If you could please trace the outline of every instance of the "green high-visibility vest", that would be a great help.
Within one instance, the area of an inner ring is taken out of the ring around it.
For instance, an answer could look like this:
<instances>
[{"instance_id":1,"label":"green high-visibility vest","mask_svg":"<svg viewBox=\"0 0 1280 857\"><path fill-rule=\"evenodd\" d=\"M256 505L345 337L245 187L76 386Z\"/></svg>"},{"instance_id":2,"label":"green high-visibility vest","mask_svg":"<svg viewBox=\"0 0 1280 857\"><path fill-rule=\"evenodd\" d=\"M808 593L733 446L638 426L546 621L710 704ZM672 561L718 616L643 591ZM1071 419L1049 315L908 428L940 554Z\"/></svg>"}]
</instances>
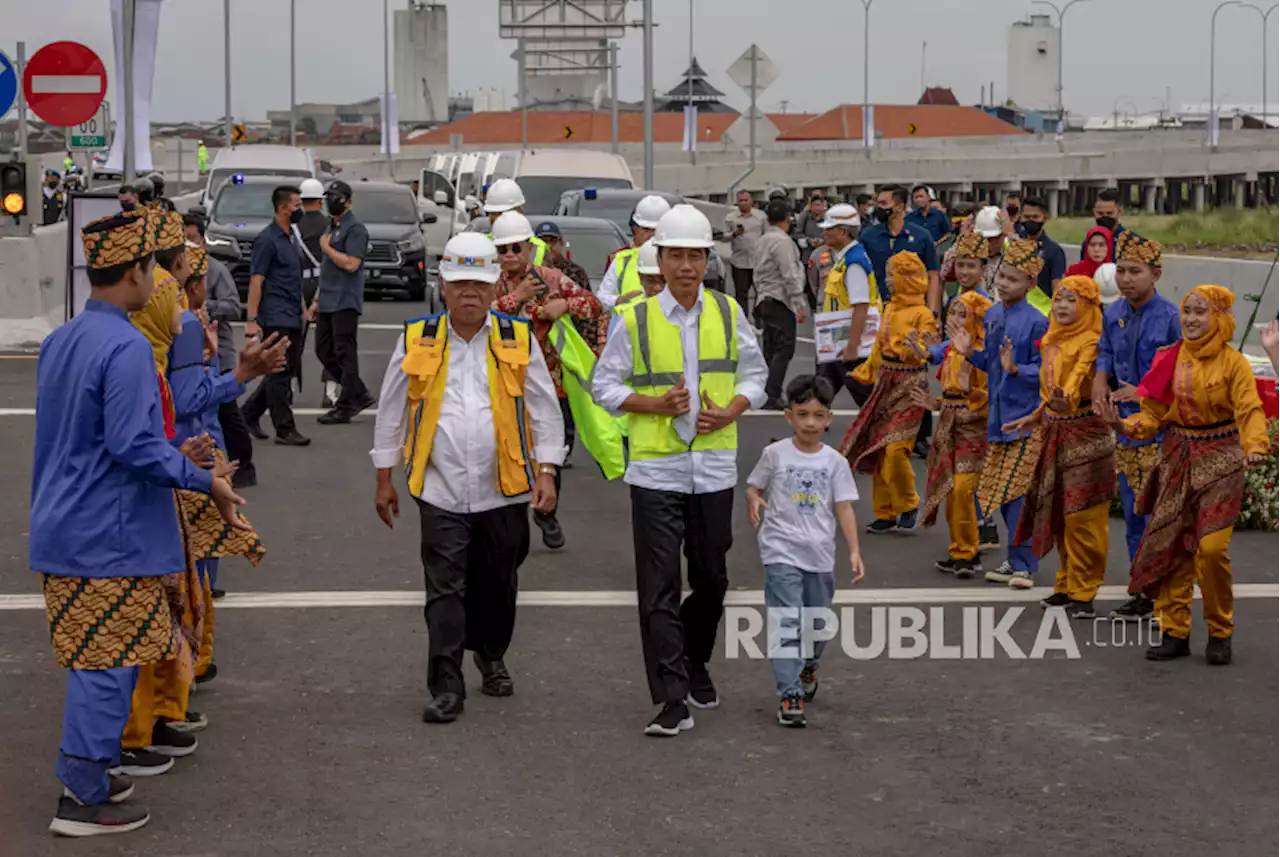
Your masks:
<instances>
[{"instance_id":1,"label":"green high-visibility vest","mask_svg":"<svg viewBox=\"0 0 1280 857\"><path fill-rule=\"evenodd\" d=\"M614 259L614 267L618 282L618 294L623 295L635 291L643 291L643 287L638 270L638 248L627 248L616 253Z\"/></svg>"},{"instance_id":2,"label":"green high-visibility vest","mask_svg":"<svg viewBox=\"0 0 1280 857\"><path fill-rule=\"evenodd\" d=\"M566 317L561 315L554 324L550 333L552 343L560 357L562 369L562 385L572 413L578 435L607 480L615 480L625 472L625 457L619 421L593 401L590 392L590 377L595 365L595 355Z\"/></svg>"}]
</instances>

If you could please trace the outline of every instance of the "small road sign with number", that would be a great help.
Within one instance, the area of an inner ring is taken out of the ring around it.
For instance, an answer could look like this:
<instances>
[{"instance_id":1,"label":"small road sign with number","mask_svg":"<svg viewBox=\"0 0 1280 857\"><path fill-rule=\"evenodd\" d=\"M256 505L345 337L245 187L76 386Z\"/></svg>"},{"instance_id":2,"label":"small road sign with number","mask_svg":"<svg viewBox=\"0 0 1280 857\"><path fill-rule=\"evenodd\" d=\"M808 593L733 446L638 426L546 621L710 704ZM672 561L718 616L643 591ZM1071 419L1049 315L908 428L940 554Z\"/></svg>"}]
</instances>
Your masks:
<instances>
[{"instance_id":1,"label":"small road sign with number","mask_svg":"<svg viewBox=\"0 0 1280 857\"><path fill-rule=\"evenodd\" d=\"M108 147L108 130L105 104L95 115L86 121L66 129L66 149L71 150L100 150Z\"/></svg>"}]
</instances>

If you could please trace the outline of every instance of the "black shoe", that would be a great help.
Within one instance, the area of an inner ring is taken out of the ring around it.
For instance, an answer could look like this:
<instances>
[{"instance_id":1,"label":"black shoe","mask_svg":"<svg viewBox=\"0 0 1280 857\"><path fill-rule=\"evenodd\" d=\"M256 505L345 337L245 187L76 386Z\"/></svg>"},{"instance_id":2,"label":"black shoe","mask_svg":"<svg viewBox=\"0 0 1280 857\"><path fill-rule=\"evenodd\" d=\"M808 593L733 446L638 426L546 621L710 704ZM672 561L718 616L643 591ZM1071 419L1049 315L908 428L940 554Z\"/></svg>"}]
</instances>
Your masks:
<instances>
[{"instance_id":1,"label":"black shoe","mask_svg":"<svg viewBox=\"0 0 1280 857\"><path fill-rule=\"evenodd\" d=\"M177 732L189 734L199 732L204 730L208 727L209 723L207 716L199 712L188 710L187 714L184 720L180 721L166 721L169 727Z\"/></svg>"},{"instance_id":2,"label":"black shoe","mask_svg":"<svg viewBox=\"0 0 1280 857\"><path fill-rule=\"evenodd\" d=\"M694 721L686 705L682 702L669 702L664 705L662 709L650 722L644 730L644 734L657 737L673 737L678 736L680 732L693 729Z\"/></svg>"},{"instance_id":3,"label":"black shoe","mask_svg":"<svg viewBox=\"0 0 1280 857\"><path fill-rule=\"evenodd\" d=\"M1092 599L1088 601L1083 601L1071 600L1065 609L1066 615L1071 619L1084 620L1093 620L1097 615L1094 606L1094 602Z\"/></svg>"},{"instance_id":4,"label":"black shoe","mask_svg":"<svg viewBox=\"0 0 1280 857\"><path fill-rule=\"evenodd\" d=\"M771 411L782 411L786 409L786 402L780 398L771 398L773 397L767 399L762 408L762 410Z\"/></svg>"},{"instance_id":5,"label":"black shoe","mask_svg":"<svg viewBox=\"0 0 1280 857\"><path fill-rule=\"evenodd\" d=\"M349 412L335 407L335 408L321 415L317 419L318 423L324 425L349 424L353 415Z\"/></svg>"},{"instance_id":6,"label":"black shoe","mask_svg":"<svg viewBox=\"0 0 1280 857\"><path fill-rule=\"evenodd\" d=\"M211 662L206 669L204 673L196 676L195 680L196 684L203 684L212 681L217 677L218 671L216 662Z\"/></svg>"},{"instance_id":7,"label":"black shoe","mask_svg":"<svg viewBox=\"0 0 1280 857\"><path fill-rule=\"evenodd\" d=\"M260 440L267 440L269 437L261 427L259 419L250 419L246 418L245 420L249 434L254 438Z\"/></svg>"},{"instance_id":8,"label":"black shoe","mask_svg":"<svg viewBox=\"0 0 1280 857\"><path fill-rule=\"evenodd\" d=\"M719 706L718 695L706 664L696 664L686 661L686 669L689 676L690 686L685 702L699 709L713 709Z\"/></svg>"},{"instance_id":9,"label":"black shoe","mask_svg":"<svg viewBox=\"0 0 1280 857\"><path fill-rule=\"evenodd\" d=\"M64 795L59 801L57 812L49 827L50 832L60 836L83 837L128 832L144 826L149 820L149 811L141 805L117 805L110 803L87 806L79 803L73 798Z\"/></svg>"},{"instance_id":10,"label":"black shoe","mask_svg":"<svg viewBox=\"0 0 1280 857\"><path fill-rule=\"evenodd\" d=\"M464 702L461 696L455 693L445 692L434 698L424 709L422 717L423 722L432 723L453 723L464 710Z\"/></svg>"},{"instance_id":11,"label":"black shoe","mask_svg":"<svg viewBox=\"0 0 1280 857\"><path fill-rule=\"evenodd\" d=\"M311 443L310 439L302 435L296 429L282 435L277 435L274 442L279 445L298 447L303 447L307 446Z\"/></svg>"},{"instance_id":12,"label":"black shoe","mask_svg":"<svg viewBox=\"0 0 1280 857\"><path fill-rule=\"evenodd\" d=\"M1070 597L1065 593L1061 593L1055 592L1040 601L1041 606L1046 608L1067 607L1071 602Z\"/></svg>"},{"instance_id":13,"label":"black shoe","mask_svg":"<svg viewBox=\"0 0 1280 857\"><path fill-rule=\"evenodd\" d=\"M1183 639L1175 637L1168 633L1162 632L1160 645L1148 648L1145 655L1148 660L1163 661L1190 656L1189 639Z\"/></svg>"},{"instance_id":14,"label":"black shoe","mask_svg":"<svg viewBox=\"0 0 1280 857\"><path fill-rule=\"evenodd\" d=\"M918 509L914 509L903 513L898 518L896 526L899 531L910 532L915 530L918 522Z\"/></svg>"},{"instance_id":15,"label":"black shoe","mask_svg":"<svg viewBox=\"0 0 1280 857\"><path fill-rule=\"evenodd\" d=\"M215 588L211 588L210 592L213 599L218 600L223 599L226 595L226 591L223 589Z\"/></svg>"},{"instance_id":16,"label":"black shoe","mask_svg":"<svg viewBox=\"0 0 1280 857\"><path fill-rule=\"evenodd\" d=\"M157 776L165 773L173 767L174 763L173 759L167 756L144 749L122 749L120 757L120 763L116 768L112 769L112 773L120 773L135 777L148 777Z\"/></svg>"},{"instance_id":17,"label":"black shoe","mask_svg":"<svg viewBox=\"0 0 1280 857\"><path fill-rule=\"evenodd\" d=\"M877 519L865 528L865 532L872 534L886 534L896 529L898 519Z\"/></svg>"},{"instance_id":18,"label":"black shoe","mask_svg":"<svg viewBox=\"0 0 1280 857\"><path fill-rule=\"evenodd\" d=\"M112 803L120 803L128 799L134 792L134 780L126 774L109 774L109 801Z\"/></svg>"},{"instance_id":19,"label":"black shoe","mask_svg":"<svg viewBox=\"0 0 1280 857\"><path fill-rule=\"evenodd\" d=\"M557 550L564 547L566 541L561 527L554 513L547 515L535 514L534 521L541 531L544 545L550 549Z\"/></svg>"},{"instance_id":20,"label":"black shoe","mask_svg":"<svg viewBox=\"0 0 1280 857\"><path fill-rule=\"evenodd\" d=\"M806 721L803 708L804 700L800 695L793 695L784 698L780 701L777 719L779 725L792 728L802 728L806 726Z\"/></svg>"},{"instance_id":21,"label":"black shoe","mask_svg":"<svg viewBox=\"0 0 1280 857\"><path fill-rule=\"evenodd\" d=\"M937 570L943 573L950 574L954 574L957 561L948 557L946 559L935 561L934 565Z\"/></svg>"},{"instance_id":22,"label":"black shoe","mask_svg":"<svg viewBox=\"0 0 1280 857\"><path fill-rule=\"evenodd\" d=\"M1152 600L1142 593L1133 595L1124 604L1110 612L1110 618L1128 621L1140 621L1151 617L1154 610L1154 604Z\"/></svg>"},{"instance_id":23,"label":"black shoe","mask_svg":"<svg viewBox=\"0 0 1280 857\"><path fill-rule=\"evenodd\" d=\"M916 457L923 459L927 459L929 454L930 448L929 444L924 441L918 441L913 448L913 452Z\"/></svg>"},{"instance_id":24,"label":"black shoe","mask_svg":"<svg viewBox=\"0 0 1280 857\"><path fill-rule=\"evenodd\" d=\"M992 524L982 525L979 528L979 549L998 549L1000 545L999 531L993 522Z\"/></svg>"},{"instance_id":25,"label":"black shoe","mask_svg":"<svg viewBox=\"0 0 1280 857\"><path fill-rule=\"evenodd\" d=\"M194 753L198 747L198 740L191 735L182 733L172 728L163 720L157 720L153 728L151 742L146 749L152 752L171 757L183 757Z\"/></svg>"},{"instance_id":26,"label":"black shoe","mask_svg":"<svg viewBox=\"0 0 1280 857\"><path fill-rule=\"evenodd\" d=\"M972 579L978 573L982 572L983 568L976 560L968 560L960 559L954 561L954 574L957 579Z\"/></svg>"},{"instance_id":27,"label":"black shoe","mask_svg":"<svg viewBox=\"0 0 1280 857\"><path fill-rule=\"evenodd\" d=\"M1210 665L1227 665L1231 663L1232 657L1232 641L1231 637L1220 638L1216 637L1210 637L1205 650L1206 662Z\"/></svg>"},{"instance_id":28,"label":"black shoe","mask_svg":"<svg viewBox=\"0 0 1280 857\"><path fill-rule=\"evenodd\" d=\"M377 399L371 395L366 393L365 397L358 402L350 403L345 409L348 414L353 417L366 410L377 407Z\"/></svg>"},{"instance_id":29,"label":"black shoe","mask_svg":"<svg viewBox=\"0 0 1280 857\"><path fill-rule=\"evenodd\" d=\"M321 407L325 409L330 409L334 408L336 404L326 391L322 398Z\"/></svg>"},{"instance_id":30,"label":"black shoe","mask_svg":"<svg viewBox=\"0 0 1280 857\"><path fill-rule=\"evenodd\" d=\"M252 464L246 467L237 470L231 477L232 487L239 490L256 486L258 483L254 466Z\"/></svg>"},{"instance_id":31,"label":"black shoe","mask_svg":"<svg viewBox=\"0 0 1280 857\"><path fill-rule=\"evenodd\" d=\"M477 652L473 654L473 659L482 676L481 692L486 695L496 697L511 697L514 692L514 683L502 659L490 661L484 658Z\"/></svg>"}]
</instances>

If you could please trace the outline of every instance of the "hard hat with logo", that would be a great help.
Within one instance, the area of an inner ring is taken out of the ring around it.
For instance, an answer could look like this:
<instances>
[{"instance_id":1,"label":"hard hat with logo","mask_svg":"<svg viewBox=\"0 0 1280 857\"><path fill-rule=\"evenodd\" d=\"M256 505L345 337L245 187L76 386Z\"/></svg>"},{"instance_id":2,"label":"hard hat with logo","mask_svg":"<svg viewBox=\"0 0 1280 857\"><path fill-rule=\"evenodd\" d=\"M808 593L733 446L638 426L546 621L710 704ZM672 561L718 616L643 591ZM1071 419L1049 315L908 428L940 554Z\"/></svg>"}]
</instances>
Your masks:
<instances>
[{"instance_id":1,"label":"hard hat with logo","mask_svg":"<svg viewBox=\"0 0 1280 857\"><path fill-rule=\"evenodd\" d=\"M637 256L637 272L642 275L660 275L661 271L658 264L657 248L651 239L644 242L639 249Z\"/></svg>"},{"instance_id":2,"label":"hard hat with logo","mask_svg":"<svg viewBox=\"0 0 1280 857\"><path fill-rule=\"evenodd\" d=\"M447 243L439 266L440 278L447 282L466 281L478 281L490 284L496 283L500 277L500 272L496 247L492 241L480 233L464 232L453 237Z\"/></svg>"},{"instance_id":3,"label":"hard hat with logo","mask_svg":"<svg viewBox=\"0 0 1280 857\"><path fill-rule=\"evenodd\" d=\"M673 207L658 220L652 241L655 247L690 248L710 249L714 246L714 242L711 224L705 215L692 205L680 204Z\"/></svg>"},{"instance_id":4,"label":"hard hat with logo","mask_svg":"<svg viewBox=\"0 0 1280 857\"><path fill-rule=\"evenodd\" d=\"M489 187L485 197L484 208L485 213L499 213L506 212L524 205L526 200L518 183L511 179L500 179L493 182Z\"/></svg>"},{"instance_id":5,"label":"hard hat with logo","mask_svg":"<svg viewBox=\"0 0 1280 857\"><path fill-rule=\"evenodd\" d=\"M322 199L325 194L323 184L318 180L313 178L309 178L302 181L300 185L300 198L305 200Z\"/></svg>"},{"instance_id":6,"label":"hard hat with logo","mask_svg":"<svg viewBox=\"0 0 1280 857\"><path fill-rule=\"evenodd\" d=\"M1121 296L1116 280L1116 264L1108 262L1098 266L1092 277L1099 286L1100 301L1105 306L1115 303Z\"/></svg>"},{"instance_id":7,"label":"hard hat with logo","mask_svg":"<svg viewBox=\"0 0 1280 857\"><path fill-rule=\"evenodd\" d=\"M514 211L506 211L494 221L492 231L492 241L495 246L501 246L530 240L535 236L530 222L522 213Z\"/></svg>"},{"instance_id":8,"label":"hard hat with logo","mask_svg":"<svg viewBox=\"0 0 1280 857\"><path fill-rule=\"evenodd\" d=\"M1004 231L1000 221L1001 209L995 206L985 206L976 214L973 229L985 237L992 238L1001 235Z\"/></svg>"},{"instance_id":9,"label":"hard hat with logo","mask_svg":"<svg viewBox=\"0 0 1280 857\"><path fill-rule=\"evenodd\" d=\"M633 223L637 226L648 229L654 229L663 215L670 211L671 206L663 197L656 195L648 195L641 199L637 205L632 218Z\"/></svg>"},{"instance_id":10,"label":"hard hat with logo","mask_svg":"<svg viewBox=\"0 0 1280 857\"><path fill-rule=\"evenodd\" d=\"M842 203L830 207L823 221L818 224L823 230L840 227L860 227L861 221L859 213L853 205Z\"/></svg>"}]
</instances>

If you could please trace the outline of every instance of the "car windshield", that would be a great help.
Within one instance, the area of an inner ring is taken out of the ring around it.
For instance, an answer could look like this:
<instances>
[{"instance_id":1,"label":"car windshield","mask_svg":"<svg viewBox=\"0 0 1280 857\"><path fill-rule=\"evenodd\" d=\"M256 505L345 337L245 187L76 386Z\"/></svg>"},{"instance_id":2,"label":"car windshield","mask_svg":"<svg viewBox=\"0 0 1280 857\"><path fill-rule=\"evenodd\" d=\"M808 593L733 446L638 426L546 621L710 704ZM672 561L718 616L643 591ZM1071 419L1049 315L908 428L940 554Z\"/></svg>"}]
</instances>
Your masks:
<instances>
[{"instance_id":1,"label":"car windshield","mask_svg":"<svg viewBox=\"0 0 1280 857\"><path fill-rule=\"evenodd\" d=\"M366 223L395 224L409 224L419 222L419 214L416 202L411 192L406 188L380 190L366 189L357 184L353 188L353 208L357 218Z\"/></svg>"},{"instance_id":2,"label":"car windshield","mask_svg":"<svg viewBox=\"0 0 1280 857\"><path fill-rule=\"evenodd\" d=\"M276 185L269 183L254 183L250 184L226 184L217 195L211 216L214 221L223 222L266 221L273 219L274 213L271 198Z\"/></svg>"},{"instance_id":3,"label":"car windshield","mask_svg":"<svg viewBox=\"0 0 1280 857\"><path fill-rule=\"evenodd\" d=\"M635 206L640 198L633 199L622 197L598 197L594 199L589 199L584 196L579 199L578 216L602 218L612 221L626 232L630 232L630 219Z\"/></svg>"},{"instance_id":4,"label":"car windshield","mask_svg":"<svg viewBox=\"0 0 1280 857\"><path fill-rule=\"evenodd\" d=\"M593 281L604 277L609 255L626 246L623 240L613 230L577 228L561 225L561 230L568 248L567 252L570 259L582 267Z\"/></svg>"},{"instance_id":5,"label":"car windshield","mask_svg":"<svg viewBox=\"0 0 1280 857\"><path fill-rule=\"evenodd\" d=\"M550 214L555 211L563 192L589 187L606 188L631 188L630 183L624 179L616 179L577 177L536 176L521 176L517 180L526 201L523 209L526 214Z\"/></svg>"},{"instance_id":6,"label":"car windshield","mask_svg":"<svg viewBox=\"0 0 1280 857\"><path fill-rule=\"evenodd\" d=\"M260 168L246 167L233 169L219 169L212 172L209 185L212 196L216 196L224 183L233 175L251 176L266 175L281 176L295 181L287 182L282 180L281 184L289 183L296 184L303 178L312 177L312 172L300 169L274 168Z\"/></svg>"}]
</instances>

